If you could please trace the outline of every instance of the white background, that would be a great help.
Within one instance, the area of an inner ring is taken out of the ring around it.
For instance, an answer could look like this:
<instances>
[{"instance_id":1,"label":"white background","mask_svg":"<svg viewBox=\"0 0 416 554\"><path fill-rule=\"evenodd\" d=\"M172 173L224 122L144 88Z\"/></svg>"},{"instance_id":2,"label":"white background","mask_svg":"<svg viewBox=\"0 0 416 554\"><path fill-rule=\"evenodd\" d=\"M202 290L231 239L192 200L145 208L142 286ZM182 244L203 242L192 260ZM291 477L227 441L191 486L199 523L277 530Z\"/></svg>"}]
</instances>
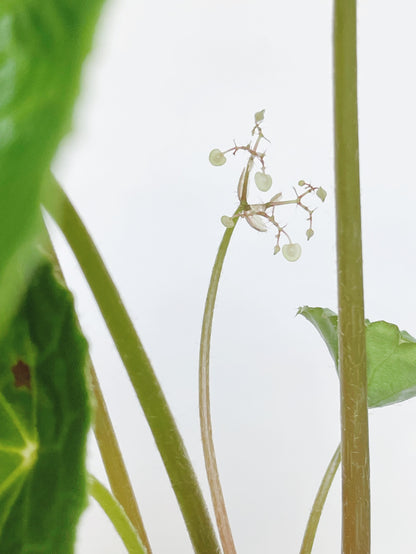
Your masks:
<instances>
[{"instance_id":1,"label":"white background","mask_svg":"<svg viewBox=\"0 0 416 554\"><path fill-rule=\"evenodd\" d=\"M331 31L332 3L328 0L261 0L161 1L108 0L97 31L94 49L86 65L72 132L63 142L55 162L55 171L86 223L120 291L164 389L208 501L208 494L199 434L197 384L199 337L203 306L213 262L223 231L219 218L236 208L236 182L246 158L237 155L219 169L208 165L208 151L248 142L255 111L266 108L265 134L271 141L265 162L275 181L271 193L287 193L300 178L328 189L328 198L315 214L315 237L306 244L304 214L285 211L293 240L301 242L304 254L296 264L273 255L273 233L258 233L243 222L238 225L231 244L219 290L212 343L212 401L214 436L227 506L239 554L297 553L319 481L339 440L339 404L338 379L326 347L310 324L295 315L298 305L325 306L336 310L336 268L335 264ZM385 319L416 336L415 253L415 63L414 3L406 0L361 0L359 8L359 104L366 316L372 320ZM192 550L180 513L142 413L86 285L60 234L56 242L91 350L137 496L154 554L189 554ZM415 553L414 528L416 509L416 400L370 413L373 553ZM92 501L80 524L76 554L120 554L126 551L102 511ZM318 533L314 553L329 554L340 551L340 483L337 475ZM91 436L89 467L99 478L106 480L97 449Z\"/></svg>"}]
</instances>

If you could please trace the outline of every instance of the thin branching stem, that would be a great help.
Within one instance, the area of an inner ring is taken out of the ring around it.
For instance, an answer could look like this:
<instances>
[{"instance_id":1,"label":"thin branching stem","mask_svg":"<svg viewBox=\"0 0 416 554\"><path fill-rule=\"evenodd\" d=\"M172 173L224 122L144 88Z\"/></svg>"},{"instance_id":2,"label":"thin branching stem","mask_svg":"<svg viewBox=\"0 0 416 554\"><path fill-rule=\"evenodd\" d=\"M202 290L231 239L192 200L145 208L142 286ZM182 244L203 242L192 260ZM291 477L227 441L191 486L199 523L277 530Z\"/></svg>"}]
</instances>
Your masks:
<instances>
[{"instance_id":1,"label":"thin branching stem","mask_svg":"<svg viewBox=\"0 0 416 554\"><path fill-rule=\"evenodd\" d=\"M341 457L341 446L338 445L325 473L319 488L313 505L310 514L304 536L300 552L300 554L309 554L311 553L317 529L325 502L330 488L340 463Z\"/></svg>"}]
</instances>

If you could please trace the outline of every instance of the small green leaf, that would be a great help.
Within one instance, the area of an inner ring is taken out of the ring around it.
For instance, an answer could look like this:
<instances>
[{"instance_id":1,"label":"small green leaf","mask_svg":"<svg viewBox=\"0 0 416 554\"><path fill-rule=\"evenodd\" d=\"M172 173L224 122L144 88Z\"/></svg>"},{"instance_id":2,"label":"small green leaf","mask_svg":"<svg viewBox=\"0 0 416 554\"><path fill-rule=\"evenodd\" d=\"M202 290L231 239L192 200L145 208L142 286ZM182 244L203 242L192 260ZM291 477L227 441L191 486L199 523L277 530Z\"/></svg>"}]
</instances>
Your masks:
<instances>
[{"instance_id":1,"label":"small green leaf","mask_svg":"<svg viewBox=\"0 0 416 554\"><path fill-rule=\"evenodd\" d=\"M298 309L297 315L301 315L313 324L323 338L338 369L338 344L337 321L338 317L336 313L327 308L323 308L317 307L315 308L304 306Z\"/></svg>"},{"instance_id":2,"label":"small green leaf","mask_svg":"<svg viewBox=\"0 0 416 554\"><path fill-rule=\"evenodd\" d=\"M89 400L85 372L86 342L77 327L71 294L55 279L50 263L43 263L35 272L22 304L11 322L8 332L0 342L0 553L21 554L34 552L68 554L73 552L76 525L80 514L86 504L87 493L85 465L86 438L90 422Z\"/></svg>"},{"instance_id":3,"label":"small green leaf","mask_svg":"<svg viewBox=\"0 0 416 554\"><path fill-rule=\"evenodd\" d=\"M35 260L27 255L27 250L39 229L39 198L41 185L60 140L69 129L73 105L79 88L82 64L91 45L93 31L103 0L45 0L37 2L30 0L1 0L0 5L0 306L0 328L6 326L6 319L23 294ZM24 270L17 282L15 274L21 266Z\"/></svg>"},{"instance_id":4,"label":"small green leaf","mask_svg":"<svg viewBox=\"0 0 416 554\"><path fill-rule=\"evenodd\" d=\"M366 338L368 389L368 407L379 407L403 401L416 396L416 339L404 331L400 331L398 327L394 324L383 321L370 322L366 319ZM298 314L302 315L314 325L324 340L336 365L337 372L339 372L338 361L338 334L337 330L338 316L330 310L325 308L313 308L305 306L298 309Z\"/></svg>"}]
</instances>

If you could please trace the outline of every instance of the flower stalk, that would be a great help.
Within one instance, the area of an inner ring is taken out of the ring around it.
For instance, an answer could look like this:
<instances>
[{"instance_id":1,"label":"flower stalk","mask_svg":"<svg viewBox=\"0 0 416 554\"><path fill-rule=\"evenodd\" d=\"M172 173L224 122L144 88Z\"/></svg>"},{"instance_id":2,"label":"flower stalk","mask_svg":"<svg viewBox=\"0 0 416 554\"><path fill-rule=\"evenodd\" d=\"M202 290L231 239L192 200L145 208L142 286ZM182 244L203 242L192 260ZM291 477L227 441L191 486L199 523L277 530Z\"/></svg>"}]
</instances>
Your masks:
<instances>
[{"instance_id":1,"label":"flower stalk","mask_svg":"<svg viewBox=\"0 0 416 554\"><path fill-rule=\"evenodd\" d=\"M90 287L127 371L129 377L150 427L177 499L195 551L199 554L219 554L219 545L197 479L181 436L162 390L150 362L117 290L86 228L63 190L51 173L45 181L42 200L43 204L63 232L77 259Z\"/></svg>"}]
</instances>

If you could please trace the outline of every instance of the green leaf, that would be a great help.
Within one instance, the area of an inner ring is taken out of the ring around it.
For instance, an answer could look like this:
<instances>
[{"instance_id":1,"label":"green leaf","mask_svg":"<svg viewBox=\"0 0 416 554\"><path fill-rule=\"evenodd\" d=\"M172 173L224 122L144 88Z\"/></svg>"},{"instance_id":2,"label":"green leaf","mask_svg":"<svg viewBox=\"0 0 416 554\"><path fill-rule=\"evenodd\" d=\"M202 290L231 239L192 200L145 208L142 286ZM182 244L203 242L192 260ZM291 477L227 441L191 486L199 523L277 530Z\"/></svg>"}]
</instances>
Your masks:
<instances>
[{"instance_id":1,"label":"green leaf","mask_svg":"<svg viewBox=\"0 0 416 554\"><path fill-rule=\"evenodd\" d=\"M80 83L82 62L91 46L93 31L103 0L1 0L0 5L0 304L2 308L0 316L0 328L5 327L7 318L23 293L30 273L35 263L33 255L28 257L29 246L39 229L39 199L41 185L60 140L69 128L71 114ZM20 267L25 268L16 281L15 275Z\"/></svg>"},{"instance_id":2,"label":"green leaf","mask_svg":"<svg viewBox=\"0 0 416 554\"><path fill-rule=\"evenodd\" d=\"M297 315L302 315L314 325L324 340L337 367L338 367L338 343L337 322L338 316L329 309L316 307L316 308L305 306L298 309Z\"/></svg>"},{"instance_id":3,"label":"green leaf","mask_svg":"<svg viewBox=\"0 0 416 554\"><path fill-rule=\"evenodd\" d=\"M55 279L50 263L42 263L35 272L24 299L7 332L0 344L0 553L11 554L35 553L66 554L73 552L76 522L86 504L87 492L85 464L86 438L90 422L89 400L85 374L87 345L77 326L71 294Z\"/></svg>"},{"instance_id":4,"label":"green leaf","mask_svg":"<svg viewBox=\"0 0 416 554\"><path fill-rule=\"evenodd\" d=\"M367 373L368 381L368 407L380 407L400 402L416 396L416 339L404 331L400 331L398 327L394 324L383 321L370 322L366 320ZM313 308L305 306L298 309L298 314L302 315L314 325L324 340L335 363L337 372L339 372L338 361L338 337L337 330L338 316L330 310L325 308Z\"/></svg>"}]
</instances>

